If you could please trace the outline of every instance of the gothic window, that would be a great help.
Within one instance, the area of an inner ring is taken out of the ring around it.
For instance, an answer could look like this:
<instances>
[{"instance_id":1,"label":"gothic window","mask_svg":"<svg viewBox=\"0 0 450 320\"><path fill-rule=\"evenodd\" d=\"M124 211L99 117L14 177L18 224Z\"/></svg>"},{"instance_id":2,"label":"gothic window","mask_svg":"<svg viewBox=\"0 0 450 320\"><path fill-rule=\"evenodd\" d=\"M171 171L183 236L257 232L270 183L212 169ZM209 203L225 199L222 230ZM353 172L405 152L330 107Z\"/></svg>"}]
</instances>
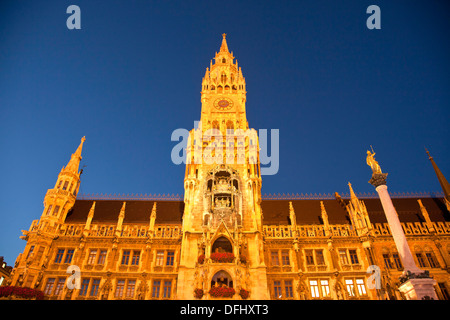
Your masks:
<instances>
[{"instance_id":1,"label":"gothic window","mask_svg":"<svg viewBox=\"0 0 450 320\"><path fill-rule=\"evenodd\" d=\"M219 93L223 93L223 87L222 86L218 86L218 88L217 92Z\"/></svg>"},{"instance_id":2,"label":"gothic window","mask_svg":"<svg viewBox=\"0 0 450 320\"><path fill-rule=\"evenodd\" d=\"M46 213L46 215L49 215L53 207L53 205L49 205L48 209Z\"/></svg>"},{"instance_id":3,"label":"gothic window","mask_svg":"<svg viewBox=\"0 0 450 320\"><path fill-rule=\"evenodd\" d=\"M88 258L87 264L94 264L96 259L97 253L97 249L94 249L90 250Z\"/></svg>"},{"instance_id":4,"label":"gothic window","mask_svg":"<svg viewBox=\"0 0 450 320\"><path fill-rule=\"evenodd\" d=\"M131 260L131 265L139 265L140 255L140 251L133 251L132 262Z\"/></svg>"},{"instance_id":5,"label":"gothic window","mask_svg":"<svg viewBox=\"0 0 450 320\"><path fill-rule=\"evenodd\" d=\"M438 268L438 264L434 256L431 252L428 252L425 254L429 265L430 265L431 268Z\"/></svg>"},{"instance_id":6,"label":"gothic window","mask_svg":"<svg viewBox=\"0 0 450 320\"><path fill-rule=\"evenodd\" d=\"M233 288L233 282L231 277L227 271L221 270L214 274L214 275L211 280L211 287L226 287Z\"/></svg>"},{"instance_id":7,"label":"gothic window","mask_svg":"<svg viewBox=\"0 0 450 320\"><path fill-rule=\"evenodd\" d=\"M233 134L234 132L234 125L232 121L227 121L226 126L227 130L227 134Z\"/></svg>"},{"instance_id":8,"label":"gothic window","mask_svg":"<svg viewBox=\"0 0 450 320\"><path fill-rule=\"evenodd\" d=\"M123 252L121 264L124 265L128 265L129 262L130 252L129 250L127 250L123 251Z\"/></svg>"},{"instance_id":9,"label":"gothic window","mask_svg":"<svg viewBox=\"0 0 450 320\"><path fill-rule=\"evenodd\" d=\"M394 262L395 265L398 270L399 268L399 270L403 268L400 258L398 253L393 253L392 255Z\"/></svg>"},{"instance_id":10,"label":"gothic window","mask_svg":"<svg viewBox=\"0 0 450 320\"><path fill-rule=\"evenodd\" d=\"M346 279L345 282L346 287L348 294L350 297L354 297L356 295L355 293L355 289L353 279Z\"/></svg>"},{"instance_id":11,"label":"gothic window","mask_svg":"<svg viewBox=\"0 0 450 320\"><path fill-rule=\"evenodd\" d=\"M52 293L54 284L55 282L55 278L49 278L47 281L46 285L44 289L44 294L49 295Z\"/></svg>"},{"instance_id":12,"label":"gothic window","mask_svg":"<svg viewBox=\"0 0 450 320\"><path fill-rule=\"evenodd\" d=\"M359 264L358 256L356 250L354 249L341 249L339 250L339 254L340 260L342 265L357 264Z\"/></svg>"},{"instance_id":13,"label":"gothic window","mask_svg":"<svg viewBox=\"0 0 450 320\"><path fill-rule=\"evenodd\" d=\"M224 57L222 60L222 63L226 63L226 59Z\"/></svg>"},{"instance_id":14,"label":"gothic window","mask_svg":"<svg viewBox=\"0 0 450 320\"><path fill-rule=\"evenodd\" d=\"M100 279L93 279L90 293L90 296L94 296L93 297L98 295L98 292L100 283Z\"/></svg>"},{"instance_id":15,"label":"gothic window","mask_svg":"<svg viewBox=\"0 0 450 320\"><path fill-rule=\"evenodd\" d=\"M421 252L417 252L419 253L416 253L416 257L420 267L427 267L425 261L425 260L422 253Z\"/></svg>"},{"instance_id":16,"label":"gothic window","mask_svg":"<svg viewBox=\"0 0 450 320\"><path fill-rule=\"evenodd\" d=\"M117 280L115 295L116 298L120 298L122 297L125 285L125 280L121 279L119 280Z\"/></svg>"},{"instance_id":17,"label":"gothic window","mask_svg":"<svg viewBox=\"0 0 450 320\"><path fill-rule=\"evenodd\" d=\"M274 281L274 294L275 298L281 299L282 297L281 285L281 281Z\"/></svg>"},{"instance_id":18,"label":"gothic window","mask_svg":"<svg viewBox=\"0 0 450 320\"><path fill-rule=\"evenodd\" d=\"M54 210L53 211L53 216L56 216L58 214L60 207L61 206L55 206Z\"/></svg>"},{"instance_id":19,"label":"gothic window","mask_svg":"<svg viewBox=\"0 0 450 320\"><path fill-rule=\"evenodd\" d=\"M212 253L220 253L225 252L232 253L233 251L232 245L230 241L225 237L221 236L222 237L217 238L212 247Z\"/></svg>"},{"instance_id":20,"label":"gothic window","mask_svg":"<svg viewBox=\"0 0 450 320\"><path fill-rule=\"evenodd\" d=\"M171 293L172 281L170 280L166 280L164 281L163 294L163 298L169 298L171 297Z\"/></svg>"},{"instance_id":21,"label":"gothic window","mask_svg":"<svg viewBox=\"0 0 450 320\"><path fill-rule=\"evenodd\" d=\"M64 190L68 190L67 189L69 182L70 181L65 181L62 189Z\"/></svg>"},{"instance_id":22,"label":"gothic window","mask_svg":"<svg viewBox=\"0 0 450 320\"><path fill-rule=\"evenodd\" d=\"M55 289L54 295L57 296L59 296L61 294L62 290L64 287L64 286L66 279L64 278L59 278L57 283Z\"/></svg>"},{"instance_id":23,"label":"gothic window","mask_svg":"<svg viewBox=\"0 0 450 320\"><path fill-rule=\"evenodd\" d=\"M320 279L320 284L322 297L328 297L330 296L330 292L328 280L322 279L321 281Z\"/></svg>"},{"instance_id":24,"label":"gothic window","mask_svg":"<svg viewBox=\"0 0 450 320\"><path fill-rule=\"evenodd\" d=\"M220 126L218 121L216 120L212 122L212 129L215 129L220 130Z\"/></svg>"},{"instance_id":25,"label":"gothic window","mask_svg":"<svg viewBox=\"0 0 450 320\"><path fill-rule=\"evenodd\" d=\"M384 255L383 253L383 258L385 266L387 269L391 269L393 268L392 265L389 254L385 253Z\"/></svg>"},{"instance_id":26,"label":"gothic window","mask_svg":"<svg viewBox=\"0 0 450 320\"><path fill-rule=\"evenodd\" d=\"M161 280L154 280L152 286L152 298L159 298L160 294L161 282Z\"/></svg>"},{"instance_id":27,"label":"gothic window","mask_svg":"<svg viewBox=\"0 0 450 320\"><path fill-rule=\"evenodd\" d=\"M313 298L320 298L318 282L318 280L311 280L309 281L311 296Z\"/></svg>"},{"instance_id":28,"label":"gothic window","mask_svg":"<svg viewBox=\"0 0 450 320\"><path fill-rule=\"evenodd\" d=\"M65 250L63 249L58 249L57 254L55 258L54 263L61 263Z\"/></svg>"},{"instance_id":29,"label":"gothic window","mask_svg":"<svg viewBox=\"0 0 450 320\"><path fill-rule=\"evenodd\" d=\"M357 250L351 249L353 250L349 250L349 252L351 264L359 264L358 257L356 251Z\"/></svg>"},{"instance_id":30,"label":"gothic window","mask_svg":"<svg viewBox=\"0 0 450 320\"><path fill-rule=\"evenodd\" d=\"M289 252L290 251L284 250L282 252L281 250L281 255L282 265L287 266L285 265L290 265Z\"/></svg>"},{"instance_id":31,"label":"gothic window","mask_svg":"<svg viewBox=\"0 0 450 320\"><path fill-rule=\"evenodd\" d=\"M76 195L77 189L79 185L80 182L78 181L76 186L74 190L73 191L73 195Z\"/></svg>"},{"instance_id":32,"label":"gothic window","mask_svg":"<svg viewBox=\"0 0 450 320\"><path fill-rule=\"evenodd\" d=\"M271 251L271 262L272 266L279 266L279 262L278 251Z\"/></svg>"},{"instance_id":33,"label":"gothic window","mask_svg":"<svg viewBox=\"0 0 450 320\"><path fill-rule=\"evenodd\" d=\"M323 254L323 250L315 250L316 264L319 265L325 265L324 255Z\"/></svg>"},{"instance_id":34,"label":"gothic window","mask_svg":"<svg viewBox=\"0 0 450 320\"><path fill-rule=\"evenodd\" d=\"M156 255L156 266L161 266L163 265L164 257L164 251L158 251Z\"/></svg>"},{"instance_id":35,"label":"gothic window","mask_svg":"<svg viewBox=\"0 0 450 320\"><path fill-rule=\"evenodd\" d=\"M174 253L175 255L174 251L169 251L167 252L166 265L169 266L173 266L174 264Z\"/></svg>"},{"instance_id":36,"label":"gothic window","mask_svg":"<svg viewBox=\"0 0 450 320\"><path fill-rule=\"evenodd\" d=\"M34 246L35 248L34 244L33 246L31 246L28 252L26 259L27 259L33 256Z\"/></svg>"},{"instance_id":37,"label":"gothic window","mask_svg":"<svg viewBox=\"0 0 450 320\"><path fill-rule=\"evenodd\" d=\"M356 279L356 283L358 294L358 295L362 296L360 295L364 295L368 294L366 292L364 281L363 279Z\"/></svg>"},{"instance_id":38,"label":"gothic window","mask_svg":"<svg viewBox=\"0 0 450 320\"><path fill-rule=\"evenodd\" d=\"M449 300L450 298L450 296L446 286L446 283L444 282L440 282L442 283L438 283L438 286L441 292L443 300Z\"/></svg>"},{"instance_id":39,"label":"gothic window","mask_svg":"<svg viewBox=\"0 0 450 320\"><path fill-rule=\"evenodd\" d=\"M107 250L100 250L100 252L98 260L98 264L104 264L106 260Z\"/></svg>"},{"instance_id":40,"label":"gothic window","mask_svg":"<svg viewBox=\"0 0 450 320\"><path fill-rule=\"evenodd\" d=\"M45 248L44 246L40 246L39 248L35 259L36 263L39 263L41 259L44 252Z\"/></svg>"},{"instance_id":41,"label":"gothic window","mask_svg":"<svg viewBox=\"0 0 450 320\"><path fill-rule=\"evenodd\" d=\"M134 296L136 281L137 280L128 280L127 283L125 294L126 297L129 298L133 298Z\"/></svg>"},{"instance_id":42,"label":"gothic window","mask_svg":"<svg viewBox=\"0 0 450 320\"><path fill-rule=\"evenodd\" d=\"M314 265L315 263L314 264L313 250L305 250L306 264L309 265Z\"/></svg>"},{"instance_id":43,"label":"gothic window","mask_svg":"<svg viewBox=\"0 0 450 320\"><path fill-rule=\"evenodd\" d=\"M363 278L347 278L349 279L345 279L345 285L349 296L352 297L366 296L367 292L365 286L365 282Z\"/></svg>"},{"instance_id":44,"label":"gothic window","mask_svg":"<svg viewBox=\"0 0 450 320\"><path fill-rule=\"evenodd\" d=\"M215 90L215 86L213 84L211 87L212 92L213 91Z\"/></svg>"},{"instance_id":45,"label":"gothic window","mask_svg":"<svg viewBox=\"0 0 450 320\"><path fill-rule=\"evenodd\" d=\"M74 249L68 249L64 260L64 263L69 264L71 263L73 257L74 251Z\"/></svg>"},{"instance_id":46,"label":"gothic window","mask_svg":"<svg viewBox=\"0 0 450 320\"><path fill-rule=\"evenodd\" d=\"M311 297L315 299L323 298L327 298L330 297L329 279L310 279L309 282Z\"/></svg>"},{"instance_id":47,"label":"gothic window","mask_svg":"<svg viewBox=\"0 0 450 320\"><path fill-rule=\"evenodd\" d=\"M293 289L292 280L286 280L284 281L285 293L285 297L288 298L293 298Z\"/></svg>"}]
</instances>

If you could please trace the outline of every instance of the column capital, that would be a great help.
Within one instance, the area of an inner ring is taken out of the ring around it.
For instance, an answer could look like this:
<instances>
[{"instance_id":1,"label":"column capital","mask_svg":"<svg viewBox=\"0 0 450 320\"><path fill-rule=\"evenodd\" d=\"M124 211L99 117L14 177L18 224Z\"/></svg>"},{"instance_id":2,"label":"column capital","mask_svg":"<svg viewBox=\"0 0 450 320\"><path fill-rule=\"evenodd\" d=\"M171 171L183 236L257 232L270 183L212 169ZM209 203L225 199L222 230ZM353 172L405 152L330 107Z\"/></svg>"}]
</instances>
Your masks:
<instances>
[{"instance_id":1,"label":"column capital","mask_svg":"<svg viewBox=\"0 0 450 320\"><path fill-rule=\"evenodd\" d=\"M382 185L386 185L386 178L388 174L389 173L374 173L373 172L372 177L369 181L369 183L373 185L376 188Z\"/></svg>"}]
</instances>

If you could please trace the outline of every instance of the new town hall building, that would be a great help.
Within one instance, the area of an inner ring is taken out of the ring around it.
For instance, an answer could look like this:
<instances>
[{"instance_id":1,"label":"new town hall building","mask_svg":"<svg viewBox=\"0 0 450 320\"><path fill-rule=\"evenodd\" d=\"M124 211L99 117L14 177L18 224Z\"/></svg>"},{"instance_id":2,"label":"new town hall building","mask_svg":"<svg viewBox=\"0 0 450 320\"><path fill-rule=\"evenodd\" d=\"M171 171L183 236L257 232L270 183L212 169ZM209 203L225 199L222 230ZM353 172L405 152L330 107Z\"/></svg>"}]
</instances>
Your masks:
<instances>
[{"instance_id":1,"label":"new town hall building","mask_svg":"<svg viewBox=\"0 0 450 320\"><path fill-rule=\"evenodd\" d=\"M398 289L403 269L402 259L397 250L379 198L372 195L357 196L349 182L349 193L345 195L293 196L262 196L258 138L248 126L246 115L246 86L243 74L228 46L224 34L221 46L202 81L201 104L201 125L191 131L188 141L184 199L167 197L135 196L107 196L89 197L78 195L81 173L79 169L84 138L67 165L59 173L55 186L46 192L42 214L21 237L26 243L24 250L18 257L10 277L2 284L40 289L48 299L289 299L403 299L403 294ZM416 194L394 195L392 199L416 265L429 273L435 281L434 288L439 299L448 299L450 287L450 187L430 156L444 194ZM370 286L368 279L377 276L378 286ZM377 274L367 273L369 266L377 266ZM69 277L75 288L69 289Z\"/></svg>"}]
</instances>

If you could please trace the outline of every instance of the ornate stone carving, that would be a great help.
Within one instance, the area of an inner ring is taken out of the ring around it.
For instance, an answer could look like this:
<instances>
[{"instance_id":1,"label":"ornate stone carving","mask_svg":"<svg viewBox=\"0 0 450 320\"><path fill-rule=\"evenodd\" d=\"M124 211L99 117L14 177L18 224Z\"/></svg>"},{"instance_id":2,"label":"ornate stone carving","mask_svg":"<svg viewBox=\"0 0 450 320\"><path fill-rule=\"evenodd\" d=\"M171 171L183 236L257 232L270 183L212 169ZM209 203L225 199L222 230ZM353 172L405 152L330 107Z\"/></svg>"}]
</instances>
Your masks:
<instances>
[{"instance_id":1,"label":"ornate stone carving","mask_svg":"<svg viewBox=\"0 0 450 320\"><path fill-rule=\"evenodd\" d=\"M381 185L386 185L386 178L388 174L389 173L374 173L373 172L372 177L369 181L369 183L373 185L375 188Z\"/></svg>"}]
</instances>

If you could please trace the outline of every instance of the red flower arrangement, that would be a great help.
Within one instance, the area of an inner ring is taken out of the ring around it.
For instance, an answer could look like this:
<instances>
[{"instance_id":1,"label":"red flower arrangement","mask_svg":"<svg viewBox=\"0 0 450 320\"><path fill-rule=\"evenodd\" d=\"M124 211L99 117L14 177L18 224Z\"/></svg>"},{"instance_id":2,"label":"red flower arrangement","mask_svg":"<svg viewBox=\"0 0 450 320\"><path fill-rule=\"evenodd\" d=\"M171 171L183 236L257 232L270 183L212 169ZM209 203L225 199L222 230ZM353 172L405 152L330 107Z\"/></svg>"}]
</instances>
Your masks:
<instances>
[{"instance_id":1,"label":"red flower arrangement","mask_svg":"<svg viewBox=\"0 0 450 320\"><path fill-rule=\"evenodd\" d=\"M205 255L203 254L198 257L198 262L199 264L203 264L205 259Z\"/></svg>"},{"instance_id":2,"label":"red flower arrangement","mask_svg":"<svg viewBox=\"0 0 450 320\"><path fill-rule=\"evenodd\" d=\"M44 297L44 293L40 290L23 287L9 286L3 286L1 287L0 288L0 297L6 297L13 296L28 299L32 299L34 298L38 300L42 300Z\"/></svg>"},{"instance_id":3,"label":"red flower arrangement","mask_svg":"<svg viewBox=\"0 0 450 320\"><path fill-rule=\"evenodd\" d=\"M240 295L242 299L247 299L249 296L249 291L248 291L244 289L240 289L239 295Z\"/></svg>"},{"instance_id":4,"label":"red flower arrangement","mask_svg":"<svg viewBox=\"0 0 450 320\"><path fill-rule=\"evenodd\" d=\"M213 297L232 297L235 293L235 292L234 288L224 287L213 287L209 290L209 294Z\"/></svg>"},{"instance_id":5,"label":"red flower arrangement","mask_svg":"<svg viewBox=\"0 0 450 320\"><path fill-rule=\"evenodd\" d=\"M226 252L224 253L213 253L211 254L211 258L214 262L229 263L233 262L233 261L235 257L233 253Z\"/></svg>"},{"instance_id":6,"label":"red flower arrangement","mask_svg":"<svg viewBox=\"0 0 450 320\"><path fill-rule=\"evenodd\" d=\"M200 289L198 288L194 290L194 297L198 299L201 299L203 297L204 293L203 289Z\"/></svg>"}]
</instances>

